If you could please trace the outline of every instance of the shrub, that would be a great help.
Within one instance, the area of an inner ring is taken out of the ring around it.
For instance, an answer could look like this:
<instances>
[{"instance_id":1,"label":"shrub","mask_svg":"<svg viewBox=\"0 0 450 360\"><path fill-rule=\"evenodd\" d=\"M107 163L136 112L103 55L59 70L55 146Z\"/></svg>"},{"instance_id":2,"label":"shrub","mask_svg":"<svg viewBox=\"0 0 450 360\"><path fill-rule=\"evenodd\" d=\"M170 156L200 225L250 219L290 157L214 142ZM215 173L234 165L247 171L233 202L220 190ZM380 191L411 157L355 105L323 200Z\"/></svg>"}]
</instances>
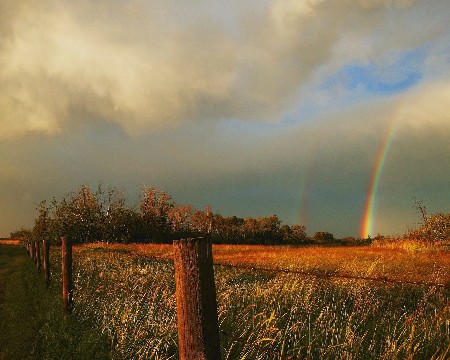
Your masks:
<instances>
[{"instance_id":1,"label":"shrub","mask_svg":"<svg viewBox=\"0 0 450 360\"><path fill-rule=\"evenodd\" d=\"M413 238L426 241L450 241L450 213L445 214L443 213L438 213L433 215L428 216L424 216L423 221L423 225L419 228L410 232L405 235L406 237Z\"/></svg>"},{"instance_id":2,"label":"shrub","mask_svg":"<svg viewBox=\"0 0 450 360\"><path fill-rule=\"evenodd\" d=\"M314 240L318 242L331 242L335 240L334 235L328 232L316 232L313 237Z\"/></svg>"}]
</instances>

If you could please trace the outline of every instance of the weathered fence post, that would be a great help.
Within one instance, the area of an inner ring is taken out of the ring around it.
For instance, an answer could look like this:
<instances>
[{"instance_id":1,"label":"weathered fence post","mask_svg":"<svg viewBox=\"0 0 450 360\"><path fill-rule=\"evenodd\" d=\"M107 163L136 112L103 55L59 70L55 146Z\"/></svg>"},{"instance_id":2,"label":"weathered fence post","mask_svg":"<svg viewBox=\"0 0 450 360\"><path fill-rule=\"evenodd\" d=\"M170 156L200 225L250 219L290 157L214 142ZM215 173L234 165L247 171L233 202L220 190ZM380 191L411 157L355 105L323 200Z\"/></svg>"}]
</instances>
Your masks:
<instances>
[{"instance_id":1,"label":"weathered fence post","mask_svg":"<svg viewBox=\"0 0 450 360\"><path fill-rule=\"evenodd\" d=\"M63 236L61 238L62 244L61 248L62 260L62 290L64 310L65 314L69 314L72 312L73 302L73 295L72 272L72 246L70 238Z\"/></svg>"},{"instance_id":2,"label":"weathered fence post","mask_svg":"<svg viewBox=\"0 0 450 360\"><path fill-rule=\"evenodd\" d=\"M41 268L40 253L40 245L38 241L37 240L35 244L36 258L36 267L38 272L40 272Z\"/></svg>"},{"instance_id":3,"label":"weathered fence post","mask_svg":"<svg viewBox=\"0 0 450 360\"><path fill-rule=\"evenodd\" d=\"M212 247L210 239L200 238L189 238L174 241L174 259L176 290L179 355L180 360L220 360L220 346L216 296L212 256Z\"/></svg>"},{"instance_id":4,"label":"weathered fence post","mask_svg":"<svg viewBox=\"0 0 450 360\"><path fill-rule=\"evenodd\" d=\"M42 239L43 257L43 269L46 286L47 287L49 286L50 282L50 278L49 259L49 251L50 249L49 242L44 239L43 241Z\"/></svg>"}]
</instances>

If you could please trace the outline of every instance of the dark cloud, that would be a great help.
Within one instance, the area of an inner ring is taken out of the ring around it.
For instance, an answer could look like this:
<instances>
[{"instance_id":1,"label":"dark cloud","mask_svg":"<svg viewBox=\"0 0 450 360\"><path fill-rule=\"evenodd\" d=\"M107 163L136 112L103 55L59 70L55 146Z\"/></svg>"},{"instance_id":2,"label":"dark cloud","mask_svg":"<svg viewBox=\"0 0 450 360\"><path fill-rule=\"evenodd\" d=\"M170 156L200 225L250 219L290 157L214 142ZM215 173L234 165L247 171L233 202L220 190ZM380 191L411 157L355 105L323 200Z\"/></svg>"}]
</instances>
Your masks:
<instances>
[{"instance_id":1,"label":"dark cloud","mask_svg":"<svg viewBox=\"0 0 450 360\"><path fill-rule=\"evenodd\" d=\"M131 133L150 132L162 127L175 125L185 121L233 118L276 121L292 106L300 91L322 67L333 69L351 56L353 62L382 56L392 50L417 48L447 27L441 20L449 10L444 1L433 2L433 11L419 1L308 1L276 0L265 5L242 6L226 16L221 16L216 3L206 7L204 2L195 2L188 7L174 1L137 2L101 1L93 3L85 1L52 3L46 2L7 2L2 20L2 44L0 52L2 86L0 93L2 138L37 131L53 134L71 130L67 123L87 121L77 113L81 107L95 118L115 122ZM423 21L431 20L426 29L416 30L416 16L424 16ZM398 21L402 23L402 28L392 24ZM386 26L391 26L391 32L386 33Z\"/></svg>"}]
</instances>

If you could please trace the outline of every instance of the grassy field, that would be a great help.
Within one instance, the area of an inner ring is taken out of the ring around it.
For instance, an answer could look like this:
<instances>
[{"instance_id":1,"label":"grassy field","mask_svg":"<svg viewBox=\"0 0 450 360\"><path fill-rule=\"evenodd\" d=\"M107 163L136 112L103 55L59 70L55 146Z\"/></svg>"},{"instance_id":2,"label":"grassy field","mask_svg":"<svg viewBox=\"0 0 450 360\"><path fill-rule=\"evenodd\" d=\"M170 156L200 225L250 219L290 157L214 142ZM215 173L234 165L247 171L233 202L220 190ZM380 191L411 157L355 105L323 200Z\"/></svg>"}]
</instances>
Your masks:
<instances>
[{"instance_id":1,"label":"grassy field","mask_svg":"<svg viewBox=\"0 0 450 360\"><path fill-rule=\"evenodd\" d=\"M240 268L216 265L215 270L222 353L224 359L449 359L450 353L450 252L407 245L401 248L367 246L357 247L296 247L234 246L219 245L213 247L214 262L249 267L263 267L269 269L287 269L319 275L348 275L435 283L439 285L433 286L308 276L291 273ZM50 295L52 291L59 292L59 287L53 280L50 293L45 292L40 278L35 285L38 300L31 296L27 301L37 301L53 309L52 316L60 316L54 325L45 325L39 318L32 334L38 333L57 349L51 354L61 352L62 339L69 339L68 347L73 355L91 349L102 349L105 356L107 352L103 340L108 338L112 359L178 359L174 273L172 260L172 245L115 245L91 244L76 247L74 253L75 309L71 320L81 325L76 329L68 328L59 310L61 306L59 294ZM37 279L35 269L22 248L23 258L15 270ZM60 279L60 252L58 248L51 248L52 279ZM11 293L9 301L25 295ZM46 344L43 349L39 348L40 353L49 351ZM11 276L2 273L3 282ZM12 315L8 315L9 323L13 324ZM67 335L70 330L76 335ZM11 269L11 265L0 267ZM93 358L88 355L80 358Z\"/></svg>"},{"instance_id":2,"label":"grassy field","mask_svg":"<svg viewBox=\"0 0 450 360\"><path fill-rule=\"evenodd\" d=\"M407 242L398 247L394 247L389 243L385 246L352 246L346 247L336 246L332 247L316 246L303 247L239 245L213 245L213 255L215 263L288 270L301 271L316 274L325 274L378 277L409 281L436 282L450 285L450 251L446 251L424 246L420 247L413 242ZM135 244L126 245L97 243L76 247L76 250L116 250L124 253L133 254L156 259L173 259L173 245Z\"/></svg>"},{"instance_id":3,"label":"grassy field","mask_svg":"<svg viewBox=\"0 0 450 360\"><path fill-rule=\"evenodd\" d=\"M222 353L224 359L444 359L450 358L450 291L441 286L419 286L335 278L327 279L287 273L215 266ZM115 359L177 359L176 308L171 245L91 245L76 248L76 298L81 316L96 317L99 326L113 344ZM424 249L420 251L377 247L308 247L304 248L218 245L213 247L214 261L219 263L301 271L321 275L325 274L382 277L407 281L426 281L448 286L450 279L450 256L448 252Z\"/></svg>"},{"instance_id":4,"label":"grassy field","mask_svg":"<svg viewBox=\"0 0 450 360\"><path fill-rule=\"evenodd\" d=\"M88 317L80 318L73 317L65 318L62 309L59 283L55 282L49 289L45 289L45 284L42 274L38 274L34 264L25 252L23 248L16 245L7 245L2 242L0 246L0 356L0 360L47 359L108 359L110 351L107 337L102 335Z\"/></svg>"}]
</instances>

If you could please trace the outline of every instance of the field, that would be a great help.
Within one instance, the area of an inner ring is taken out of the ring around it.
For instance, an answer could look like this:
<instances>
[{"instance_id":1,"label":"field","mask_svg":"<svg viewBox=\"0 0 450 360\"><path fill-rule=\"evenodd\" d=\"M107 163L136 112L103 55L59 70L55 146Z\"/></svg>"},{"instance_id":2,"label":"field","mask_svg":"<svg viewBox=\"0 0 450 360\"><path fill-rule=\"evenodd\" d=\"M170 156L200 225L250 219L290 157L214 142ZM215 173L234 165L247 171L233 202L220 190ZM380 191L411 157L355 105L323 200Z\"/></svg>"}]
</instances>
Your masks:
<instances>
[{"instance_id":1,"label":"field","mask_svg":"<svg viewBox=\"0 0 450 360\"><path fill-rule=\"evenodd\" d=\"M430 248L374 246L348 247L283 247L218 245L213 247L214 262L222 264L214 267L217 293L222 359L449 359L450 352L450 252ZM178 359L174 273L172 259L172 245L115 245L91 244L74 248L74 291L75 305L73 317L87 323L93 321L100 336L106 336L111 346L110 355L112 359ZM60 275L60 253L58 248L51 248L52 280L51 289L58 290Z\"/></svg>"},{"instance_id":2,"label":"field","mask_svg":"<svg viewBox=\"0 0 450 360\"><path fill-rule=\"evenodd\" d=\"M407 358L430 359L447 359L450 354L450 295L448 287L450 279L450 256L448 252L428 250L416 251L378 247L308 247L304 248L218 245L213 248L215 263L238 265L242 267L215 266L215 272L223 359L400 359ZM177 359L177 337L172 255L172 246L154 245L107 246L95 244L77 248L75 254L76 313L80 316L96 318L100 327L113 344L113 358L136 358ZM391 283L380 281L366 281L329 276L356 276L404 281L409 283ZM267 269L290 269L320 276L306 276L301 274L270 271ZM413 285L408 282L425 282L439 285ZM250 267L265 267L266 271L255 270Z\"/></svg>"},{"instance_id":3,"label":"field","mask_svg":"<svg viewBox=\"0 0 450 360\"><path fill-rule=\"evenodd\" d=\"M20 239L0 239L0 245L19 245L20 243Z\"/></svg>"}]
</instances>

